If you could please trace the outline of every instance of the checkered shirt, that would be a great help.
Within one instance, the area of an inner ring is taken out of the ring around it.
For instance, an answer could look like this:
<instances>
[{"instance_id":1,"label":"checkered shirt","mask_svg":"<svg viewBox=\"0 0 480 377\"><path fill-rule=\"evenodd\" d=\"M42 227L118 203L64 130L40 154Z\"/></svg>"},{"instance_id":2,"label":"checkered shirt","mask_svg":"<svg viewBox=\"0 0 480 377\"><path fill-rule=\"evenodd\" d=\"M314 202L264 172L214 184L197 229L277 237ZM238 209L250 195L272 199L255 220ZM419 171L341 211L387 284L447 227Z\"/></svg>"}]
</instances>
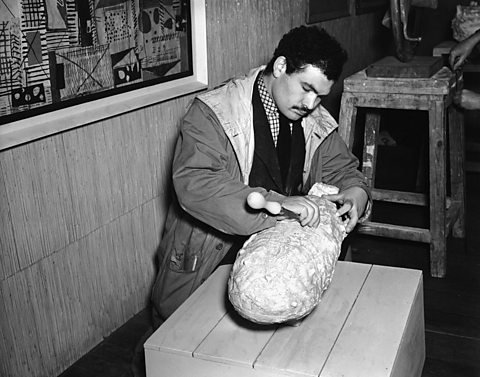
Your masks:
<instances>
[{"instance_id":1,"label":"checkered shirt","mask_svg":"<svg viewBox=\"0 0 480 377\"><path fill-rule=\"evenodd\" d=\"M262 74L258 81L258 88L261 100L266 113L267 119L270 126L272 136L275 146L277 145L277 141L280 128L279 114L278 109L273 99L269 93L265 85Z\"/></svg>"}]
</instances>

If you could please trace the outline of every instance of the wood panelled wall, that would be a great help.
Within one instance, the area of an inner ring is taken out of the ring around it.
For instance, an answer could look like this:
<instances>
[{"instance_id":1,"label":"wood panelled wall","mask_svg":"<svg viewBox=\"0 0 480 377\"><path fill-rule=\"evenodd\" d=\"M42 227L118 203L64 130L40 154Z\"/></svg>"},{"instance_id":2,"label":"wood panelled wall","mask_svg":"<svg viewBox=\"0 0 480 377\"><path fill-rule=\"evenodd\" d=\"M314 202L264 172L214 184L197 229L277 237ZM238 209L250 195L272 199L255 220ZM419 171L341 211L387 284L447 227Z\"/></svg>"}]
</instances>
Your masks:
<instances>
[{"instance_id":1,"label":"wood panelled wall","mask_svg":"<svg viewBox=\"0 0 480 377\"><path fill-rule=\"evenodd\" d=\"M146 306L155 273L154 257L159 243L168 203L170 163L178 126L192 95L188 95L0 152L0 297L0 376L55 376L140 310ZM233 1L207 0L207 34L210 86L215 86L231 76L268 61L279 38L292 27L305 23L307 0L239 0ZM382 56L384 49L380 26L381 15L374 13L325 22L323 26L342 42L351 55L344 74L350 74ZM336 113L342 88L340 82L327 104Z\"/></svg>"},{"instance_id":2,"label":"wood panelled wall","mask_svg":"<svg viewBox=\"0 0 480 377\"><path fill-rule=\"evenodd\" d=\"M185 98L170 102L87 126L4 151L0 154L1 240L1 274L0 291L4 305L0 305L0 326L2 334L0 345L1 365L0 376L55 376L112 331L145 306L154 274L154 255L159 242L165 214L169 168L177 123L186 105Z\"/></svg>"}]
</instances>

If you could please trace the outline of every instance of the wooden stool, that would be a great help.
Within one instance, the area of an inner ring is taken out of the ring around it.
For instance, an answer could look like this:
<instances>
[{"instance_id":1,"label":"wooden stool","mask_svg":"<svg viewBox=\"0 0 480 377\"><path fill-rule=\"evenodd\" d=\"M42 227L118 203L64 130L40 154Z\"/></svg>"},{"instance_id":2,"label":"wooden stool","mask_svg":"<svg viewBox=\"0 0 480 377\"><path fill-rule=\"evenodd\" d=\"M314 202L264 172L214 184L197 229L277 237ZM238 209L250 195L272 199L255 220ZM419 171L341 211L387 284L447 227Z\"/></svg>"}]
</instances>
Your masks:
<instances>
[{"instance_id":1,"label":"wooden stool","mask_svg":"<svg viewBox=\"0 0 480 377\"><path fill-rule=\"evenodd\" d=\"M232 265L220 266L145 343L146 377L258 377L301 376L321 377L332 376L369 377L375 376L420 377L425 359L425 340L422 272L417 270L379 266L358 263L338 262L331 284L316 309L295 327L284 325L258 325L244 319L237 314L226 297L227 281Z\"/></svg>"},{"instance_id":2,"label":"wooden stool","mask_svg":"<svg viewBox=\"0 0 480 377\"><path fill-rule=\"evenodd\" d=\"M358 227L358 233L423 242L430 244L430 253L431 275L435 277L444 277L446 272L446 239L453 227L453 237L465 238L465 219L464 146L464 131L462 114L451 104L456 88L462 84L462 76L457 77L447 67L443 67L430 78L380 78L368 77L363 70L345 79L339 122L339 132L349 147L353 146L356 122L357 108L362 107L366 108L362 171L365 175L372 190L373 200L425 206L429 206L430 222L429 229L395 225L375 222L366 222ZM377 148L377 140L381 116L374 109L400 109L429 111L429 195L396 191L374 189ZM447 197L447 144L450 164L450 191L451 197ZM447 142L447 122L449 138Z\"/></svg>"}]
</instances>

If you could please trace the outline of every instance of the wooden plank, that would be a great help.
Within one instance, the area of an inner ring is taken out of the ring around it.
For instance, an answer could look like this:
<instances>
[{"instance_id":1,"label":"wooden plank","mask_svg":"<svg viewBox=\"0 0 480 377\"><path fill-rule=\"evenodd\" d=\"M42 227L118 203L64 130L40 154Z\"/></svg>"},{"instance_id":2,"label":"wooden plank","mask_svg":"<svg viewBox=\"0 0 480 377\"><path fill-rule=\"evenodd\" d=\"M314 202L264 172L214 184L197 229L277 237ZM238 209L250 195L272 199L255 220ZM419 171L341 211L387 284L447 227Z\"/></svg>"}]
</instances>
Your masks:
<instances>
[{"instance_id":1,"label":"wooden plank","mask_svg":"<svg viewBox=\"0 0 480 377\"><path fill-rule=\"evenodd\" d=\"M350 93L346 93L344 92L342 96L341 103L339 118L339 133L341 137L350 149L351 150L353 146L355 133L356 119L357 113L356 100L355 96Z\"/></svg>"},{"instance_id":2,"label":"wooden plank","mask_svg":"<svg viewBox=\"0 0 480 377\"><path fill-rule=\"evenodd\" d=\"M208 4L207 20L208 54L207 58L209 70L208 74L209 80L213 87L218 85L227 79L241 72L246 72L253 67L263 64L270 59L270 54L275 48L282 35L295 26L305 22L299 15L305 15L307 5L297 2L265 0L261 2L249 2L233 3L218 1ZM219 54L215 51L228 51L233 52L228 54ZM235 30L235 33L227 32L227 30ZM241 55L234 52L243 51ZM260 49L253 46L264 46ZM214 37L222 34L222 38ZM244 37L248 35L248 39Z\"/></svg>"},{"instance_id":3,"label":"wooden plank","mask_svg":"<svg viewBox=\"0 0 480 377\"><path fill-rule=\"evenodd\" d=\"M429 184L430 233L431 237L430 246L430 254L431 274L435 277L444 277L446 272L446 199L447 187L446 160L446 143L447 127L446 110L442 101L437 101L432 103L429 112L429 162L431 167L429 170Z\"/></svg>"},{"instance_id":4,"label":"wooden plank","mask_svg":"<svg viewBox=\"0 0 480 377\"><path fill-rule=\"evenodd\" d=\"M449 140L450 174L450 188L452 199L458 203L459 209L457 216L454 217L453 236L459 238L465 238L465 172L465 145L464 118L462 113L458 110L456 106L450 106L448 109L448 132Z\"/></svg>"},{"instance_id":5,"label":"wooden plank","mask_svg":"<svg viewBox=\"0 0 480 377\"><path fill-rule=\"evenodd\" d=\"M254 365L255 369L279 374L287 373L291 375L318 376L334 345L337 337L349 314L350 310L358 296L371 268L371 265L338 261L331 284L317 308L296 327L282 327L277 330L260 355Z\"/></svg>"},{"instance_id":6,"label":"wooden plank","mask_svg":"<svg viewBox=\"0 0 480 377\"><path fill-rule=\"evenodd\" d=\"M146 376L151 377L243 377L279 377L279 375L258 371L250 367L244 367L236 365L231 365L208 360L171 353L162 352L157 350L145 349Z\"/></svg>"},{"instance_id":7,"label":"wooden plank","mask_svg":"<svg viewBox=\"0 0 480 377\"><path fill-rule=\"evenodd\" d=\"M369 93L389 93L423 95L445 95L449 93L454 82L455 78L449 68L443 67L433 76L429 78L418 78L414 79L408 78L369 78L366 74L365 70L360 71L348 77L344 81L344 91L348 92Z\"/></svg>"},{"instance_id":8,"label":"wooden plank","mask_svg":"<svg viewBox=\"0 0 480 377\"><path fill-rule=\"evenodd\" d=\"M442 68L443 64L443 57L418 56L414 56L413 59L407 62L403 62L392 56L387 56L371 64L366 69L366 76L371 77L398 78L429 78Z\"/></svg>"},{"instance_id":9,"label":"wooden plank","mask_svg":"<svg viewBox=\"0 0 480 377\"><path fill-rule=\"evenodd\" d=\"M72 228L71 219L63 213L64 207L66 212L70 212L70 202L67 185L68 175L62 161L64 157L61 143L58 137L50 139L43 139L34 144L29 144L2 153L2 174L4 178L9 214L7 218L13 234L13 239L7 238L8 232L2 242L14 242L5 249L13 251L14 264L19 268L9 272L16 273L30 265L36 263L50 254L61 249L70 241Z\"/></svg>"},{"instance_id":10,"label":"wooden plank","mask_svg":"<svg viewBox=\"0 0 480 377\"><path fill-rule=\"evenodd\" d=\"M480 369L480 339L468 337L459 337L449 334L426 331L426 346L427 352L430 358L441 360L454 363L461 365L466 365ZM478 374L472 374L472 376L478 376Z\"/></svg>"},{"instance_id":11,"label":"wooden plank","mask_svg":"<svg viewBox=\"0 0 480 377\"><path fill-rule=\"evenodd\" d=\"M480 322L478 317L461 315L456 313L449 313L431 309L425 309L426 331L441 332L461 337L480 339Z\"/></svg>"},{"instance_id":12,"label":"wooden plank","mask_svg":"<svg viewBox=\"0 0 480 377\"><path fill-rule=\"evenodd\" d=\"M374 235L377 236L394 238L399 239L410 240L419 242L430 243L431 238L429 230L421 228L389 224L368 221L358 225L358 232L362 234Z\"/></svg>"},{"instance_id":13,"label":"wooden plank","mask_svg":"<svg viewBox=\"0 0 480 377\"><path fill-rule=\"evenodd\" d=\"M366 93L355 92L356 96L356 100L355 105L358 107L363 107L385 109L419 110L427 111L429 108L429 102L436 99L441 99L444 97L430 95L414 94L384 93L378 93L374 92L366 94Z\"/></svg>"},{"instance_id":14,"label":"wooden plank","mask_svg":"<svg viewBox=\"0 0 480 377\"><path fill-rule=\"evenodd\" d=\"M2 368L6 369L10 372L9 376L26 376L31 375L32 368L38 368L38 370L44 370L42 363L42 347L47 347L46 342L40 338L37 319L38 315L34 311L36 308L36 303L42 299L34 296L32 286L40 283L32 280L32 275L31 271L33 267L22 270L14 275L4 280L0 280L0 290L3 306L0 330L2 330L2 346L7 352L2 354L2 361L0 364L5 364Z\"/></svg>"},{"instance_id":15,"label":"wooden plank","mask_svg":"<svg viewBox=\"0 0 480 377\"><path fill-rule=\"evenodd\" d=\"M480 318L480 262L473 259L473 254L469 251L462 250L452 251L454 253L449 256L448 265L452 267L453 271L449 271L446 279L429 279L425 281L425 286L428 291L436 297L441 294L445 296L461 296L455 298L455 302L460 302L460 297L462 298L462 308L451 308L449 309L456 312L461 310L477 317ZM467 256L465 259L463 256Z\"/></svg>"},{"instance_id":16,"label":"wooden plank","mask_svg":"<svg viewBox=\"0 0 480 377\"><path fill-rule=\"evenodd\" d=\"M72 215L74 216L75 234L76 239L83 237L104 224L112 221L114 217L111 212L114 207L115 197L120 188L111 181L108 173L106 174L106 167L102 166L106 159L98 160L96 145L100 145L100 140L105 141L105 136L101 126L77 129L65 134L61 134L66 154L68 157L65 161L67 169L72 205ZM106 153L110 152L104 143L103 149ZM106 166L111 170L112 166Z\"/></svg>"},{"instance_id":17,"label":"wooden plank","mask_svg":"<svg viewBox=\"0 0 480 377\"><path fill-rule=\"evenodd\" d=\"M450 41L443 41L434 47L432 53L433 56L437 56L448 55L453 47L457 44L457 43L458 42L449 40Z\"/></svg>"},{"instance_id":18,"label":"wooden plank","mask_svg":"<svg viewBox=\"0 0 480 377\"><path fill-rule=\"evenodd\" d=\"M351 312L323 369L319 376L329 377L352 376L358 377L385 376L396 375L396 369L400 366L394 366L397 356L397 352L404 342L408 343L415 338L415 334L410 333L417 327L409 325L409 319L418 320L417 312L422 310L416 306L421 305L418 293L421 289L422 271L416 270L394 268L374 265ZM421 365L423 365L424 353L419 347L419 342L415 339L410 345L414 348L410 353L416 358L407 360L421 372ZM407 376L420 376L415 373Z\"/></svg>"},{"instance_id":19,"label":"wooden plank","mask_svg":"<svg viewBox=\"0 0 480 377\"><path fill-rule=\"evenodd\" d=\"M219 267L210 278L205 281L197 290L194 295L191 295L179 309L173 313L145 343L144 348L146 349L158 350L183 354L191 355L201 342L227 313L227 299L226 294L227 282L232 265L225 265Z\"/></svg>"},{"instance_id":20,"label":"wooden plank","mask_svg":"<svg viewBox=\"0 0 480 377\"><path fill-rule=\"evenodd\" d=\"M253 368L253 364L263 348L278 327L278 325L272 325L268 326L256 324L240 317L232 308L213 329L194 352L194 357L200 359L209 360L226 364L243 366Z\"/></svg>"},{"instance_id":21,"label":"wooden plank","mask_svg":"<svg viewBox=\"0 0 480 377\"><path fill-rule=\"evenodd\" d=\"M428 202L425 194L392 190L378 189L374 189L372 192L372 197L374 200L381 201L397 203L414 205L421 206L426 206Z\"/></svg>"},{"instance_id":22,"label":"wooden plank","mask_svg":"<svg viewBox=\"0 0 480 377\"><path fill-rule=\"evenodd\" d=\"M410 192L392 190L380 189L372 189L372 198L377 201L381 201L388 202L405 204L419 206L428 206L428 200L425 194ZM446 197L446 209L450 208L452 201L450 197Z\"/></svg>"},{"instance_id":23,"label":"wooden plank","mask_svg":"<svg viewBox=\"0 0 480 377\"><path fill-rule=\"evenodd\" d=\"M20 270L20 265L16 250L17 246L15 239L14 228L12 222L12 204L9 199L7 187L7 169L8 169L14 173L15 169L11 169L5 166L11 164L12 158L12 154L10 151L6 151L0 154L0 209L0 251L0 282L9 276ZM13 174L11 179L17 179Z\"/></svg>"},{"instance_id":24,"label":"wooden plank","mask_svg":"<svg viewBox=\"0 0 480 377\"><path fill-rule=\"evenodd\" d=\"M450 266L449 271L448 278L458 280L463 279L467 281L470 290L474 289L473 292L465 292L461 284L450 284L446 287L439 287L431 284L427 284L428 280L426 278L425 287L425 303L426 313L430 312L451 314L461 317L467 317L476 321L478 327L480 324L480 273L480 264L475 264L468 258L465 263L470 263L468 271L461 270L454 274L455 266ZM466 333L470 328L457 320L456 325L464 327ZM447 279L433 279L433 280L442 282ZM427 318L427 327L432 326ZM475 276L471 279L471 275ZM473 280L473 284L470 282ZM480 339L479 333L478 339Z\"/></svg>"},{"instance_id":25,"label":"wooden plank","mask_svg":"<svg viewBox=\"0 0 480 377\"><path fill-rule=\"evenodd\" d=\"M381 117L379 111L371 110L366 113L364 136L363 153L362 170L367 180L367 185L370 187L375 187L375 174L376 170L378 137Z\"/></svg>"},{"instance_id":26,"label":"wooden plank","mask_svg":"<svg viewBox=\"0 0 480 377\"><path fill-rule=\"evenodd\" d=\"M447 362L443 360L439 359L435 359L427 357L422 374L422 377L440 377L463 376L480 376L480 367L476 367L456 362ZM452 347L452 345L450 344L447 346Z\"/></svg>"},{"instance_id":27,"label":"wooden plank","mask_svg":"<svg viewBox=\"0 0 480 377\"><path fill-rule=\"evenodd\" d=\"M453 201L451 207L447 209L446 214L446 227L445 234L448 236L454 227L460 216L461 209L464 204L465 203L461 203L458 201ZM462 233L460 233L461 235L457 234L456 236L463 238L465 235L464 228Z\"/></svg>"},{"instance_id":28,"label":"wooden plank","mask_svg":"<svg viewBox=\"0 0 480 377\"><path fill-rule=\"evenodd\" d=\"M423 291L423 282L421 277L420 277L411 308L403 333L399 349L398 349L392 372L391 377L421 377L423 366L426 356L425 345L425 329Z\"/></svg>"}]
</instances>

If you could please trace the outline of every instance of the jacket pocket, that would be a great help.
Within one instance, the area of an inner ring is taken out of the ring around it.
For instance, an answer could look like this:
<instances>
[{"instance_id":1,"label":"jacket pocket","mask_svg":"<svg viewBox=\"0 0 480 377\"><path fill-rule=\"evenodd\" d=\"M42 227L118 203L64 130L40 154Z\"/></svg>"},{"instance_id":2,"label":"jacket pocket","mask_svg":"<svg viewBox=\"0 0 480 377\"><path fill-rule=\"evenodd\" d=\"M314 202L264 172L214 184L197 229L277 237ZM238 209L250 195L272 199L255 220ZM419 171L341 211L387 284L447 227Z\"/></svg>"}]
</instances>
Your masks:
<instances>
[{"instance_id":1,"label":"jacket pocket","mask_svg":"<svg viewBox=\"0 0 480 377\"><path fill-rule=\"evenodd\" d=\"M198 271L203 262L203 257L205 253L205 246L209 233L203 228L182 219L176 224L171 242L171 248L170 259L168 265L170 270L178 272L184 272L186 273Z\"/></svg>"}]
</instances>

